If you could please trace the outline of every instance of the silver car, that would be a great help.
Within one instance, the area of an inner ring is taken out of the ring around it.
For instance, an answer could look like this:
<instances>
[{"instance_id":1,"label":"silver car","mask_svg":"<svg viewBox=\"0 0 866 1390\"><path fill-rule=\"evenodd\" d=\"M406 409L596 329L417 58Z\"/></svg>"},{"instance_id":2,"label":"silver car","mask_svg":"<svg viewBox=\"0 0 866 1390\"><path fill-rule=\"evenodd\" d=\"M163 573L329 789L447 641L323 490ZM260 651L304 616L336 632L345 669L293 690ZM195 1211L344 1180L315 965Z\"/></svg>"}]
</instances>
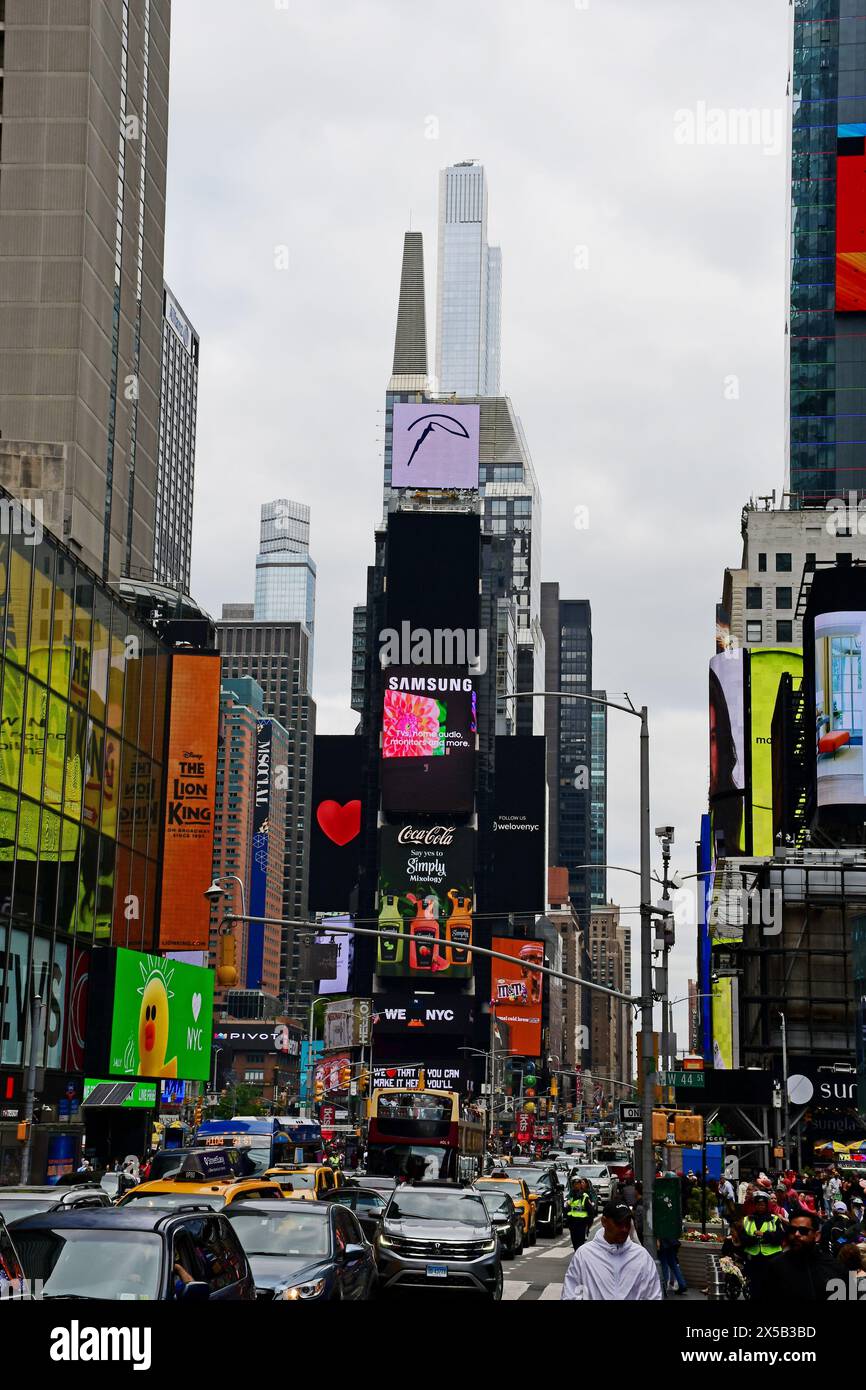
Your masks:
<instances>
[{"instance_id":1,"label":"silver car","mask_svg":"<svg viewBox=\"0 0 866 1390\"><path fill-rule=\"evenodd\" d=\"M583 1178L587 1180L598 1198L603 1201L608 1201L613 1194L614 1180L606 1164L577 1164L572 1168L571 1177Z\"/></svg>"}]
</instances>

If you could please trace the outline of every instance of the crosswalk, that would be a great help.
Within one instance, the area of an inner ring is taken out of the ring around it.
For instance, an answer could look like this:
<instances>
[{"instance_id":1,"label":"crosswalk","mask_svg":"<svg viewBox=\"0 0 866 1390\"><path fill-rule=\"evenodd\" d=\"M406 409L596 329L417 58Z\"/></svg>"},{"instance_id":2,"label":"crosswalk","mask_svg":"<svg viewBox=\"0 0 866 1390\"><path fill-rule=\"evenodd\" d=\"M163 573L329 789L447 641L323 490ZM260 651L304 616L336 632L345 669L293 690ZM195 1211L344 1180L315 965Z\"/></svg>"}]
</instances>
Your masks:
<instances>
[{"instance_id":1,"label":"crosswalk","mask_svg":"<svg viewBox=\"0 0 866 1390\"><path fill-rule=\"evenodd\" d=\"M563 1286L562 1282L553 1281L545 1285L538 1285L522 1280L506 1280L503 1291L503 1301L514 1301L518 1300L533 1301L560 1301Z\"/></svg>"},{"instance_id":2,"label":"crosswalk","mask_svg":"<svg viewBox=\"0 0 866 1390\"><path fill-rule=\"evenodd\" d=\"M505 1266L505 1280L503 1292L503 1301L560 1301L563 1285L562 1278L572 1254L571 1240L567 1235L554 1241L542 1240L535 1246L528 1249L513 1263Z\"/></svg>"}]
</instances>

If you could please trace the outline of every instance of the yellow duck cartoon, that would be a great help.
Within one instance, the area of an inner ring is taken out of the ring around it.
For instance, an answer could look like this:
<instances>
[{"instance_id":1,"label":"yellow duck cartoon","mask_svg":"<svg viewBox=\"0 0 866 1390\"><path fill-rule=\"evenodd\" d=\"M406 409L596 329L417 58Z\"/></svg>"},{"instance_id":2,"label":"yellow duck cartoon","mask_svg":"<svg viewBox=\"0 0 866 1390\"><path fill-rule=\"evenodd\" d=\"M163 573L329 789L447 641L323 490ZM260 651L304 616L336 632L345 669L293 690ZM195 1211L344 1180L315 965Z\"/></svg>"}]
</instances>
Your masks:
<instances>
[{"instance_id":1,"label":"yellow duck cartoon","mask_svg":"<svg viewBox=\"0 0 866 1390\"><path fill-rule=\"evenodd\" d=\"M168 1044L169 1014L169 1001L173 994L168 988L170 975L166 979L160 972L152 971L144 983L139 1017L138 1038L139 1062L137 1074L142 1076L177 1077L177 1057L167 1061L165 1056Z\"/></svg>"}]
</instances>

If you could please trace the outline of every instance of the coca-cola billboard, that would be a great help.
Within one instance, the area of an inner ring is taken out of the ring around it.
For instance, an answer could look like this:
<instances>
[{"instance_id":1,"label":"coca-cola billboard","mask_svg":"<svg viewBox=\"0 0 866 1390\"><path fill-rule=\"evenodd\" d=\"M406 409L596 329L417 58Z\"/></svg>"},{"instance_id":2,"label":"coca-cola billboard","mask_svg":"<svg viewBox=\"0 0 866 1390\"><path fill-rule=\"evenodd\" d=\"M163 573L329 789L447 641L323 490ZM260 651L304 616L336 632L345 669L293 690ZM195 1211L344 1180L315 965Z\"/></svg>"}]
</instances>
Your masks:
<instances>
[{"instance_id":1,"label":"coca-cola billboard","mask_svg":"<svg viewBox=\"0 0 866 1390\"><path fill-rule=\"evenodd\" d=\"M473 829L444 820L435 824L411 821L383 827L380 833L378 916L380 935L377 950L376 974L380 976L413 976L417 978L466 978L472 975L471 943L474 906L474 862L476 835ZM410 940L395 939L394 932L408 933Z\"/></svg>"}]
</instances>

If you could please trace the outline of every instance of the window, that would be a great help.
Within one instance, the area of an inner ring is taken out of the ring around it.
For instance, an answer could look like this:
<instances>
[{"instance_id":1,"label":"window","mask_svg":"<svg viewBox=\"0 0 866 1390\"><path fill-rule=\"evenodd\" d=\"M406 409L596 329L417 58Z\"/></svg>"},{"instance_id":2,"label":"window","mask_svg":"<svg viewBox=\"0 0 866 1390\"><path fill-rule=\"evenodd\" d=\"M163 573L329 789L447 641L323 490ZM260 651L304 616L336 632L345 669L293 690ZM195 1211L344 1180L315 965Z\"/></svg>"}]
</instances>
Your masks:
<instances>
[{"instance_id":1,"label":"window","mask_svg":"<svg viewBox=\"0 0 866 1390\"><path fill-rule=\"evenodd\" d=\"M790 610L792 607L792 591L791 587L776 587L776 607L780 610Z\"/></svg>"},{"instance_id":2,"label":"window","mask_svg":"<svg viewBox=\"0 0 866 1390\"><path fill-rule=\"evenodd\" d=\"M761 621L749 620L746 624L746 641L751 644L756 643L761 643L762 639L762 625Z\"/></svg>"},{"instance_id":3,"label":"window","mask_svg":"<svg viewBox=\"0 0 866 1390\"><path fill-rule=\"evenodd\" d=\"M775 557L776 563L776 572L792 572L792 554L789 552L777 552Z\"/></svg>"},{"instance_id":4,"label":"window","mask_svg":"<svg viewBox=\"0 0 866 1390\"><path fill-rule=\"evenodd\" d=\"M761 586L748 586L746 590L746 608L753 610L761 610L763 605Z\"/></svg>"},{"instance_id":5,"label":"window","mask_svg":"<svg viewBox=\"0 0 866 1390\"><path fill-rule=\"evenodd\" d=\"M807 552L805 558L805 570L814 570L816 559L816 552Z\"/></svg>"},{"instance_id":6,"label":"window","mask_svg":"<svg viewBox=\"0 0 866 1390\"><path fill-rule=\"evenodd\" d=\"M793 641L793 624L791 620L778 620L776 623L776 640L779 642L789 643Z\"/></svg>"},{"instance_id":7,"label":"window","mask_svg":"<svg viewBox=\"0 0 866 1390\"><path fill-rule=\"evenodd\" d=\"M758 568L759 572L766 572L767 568L767 557L766 553L759 553L758 558Z\"/></svg>"}]
</instances>

